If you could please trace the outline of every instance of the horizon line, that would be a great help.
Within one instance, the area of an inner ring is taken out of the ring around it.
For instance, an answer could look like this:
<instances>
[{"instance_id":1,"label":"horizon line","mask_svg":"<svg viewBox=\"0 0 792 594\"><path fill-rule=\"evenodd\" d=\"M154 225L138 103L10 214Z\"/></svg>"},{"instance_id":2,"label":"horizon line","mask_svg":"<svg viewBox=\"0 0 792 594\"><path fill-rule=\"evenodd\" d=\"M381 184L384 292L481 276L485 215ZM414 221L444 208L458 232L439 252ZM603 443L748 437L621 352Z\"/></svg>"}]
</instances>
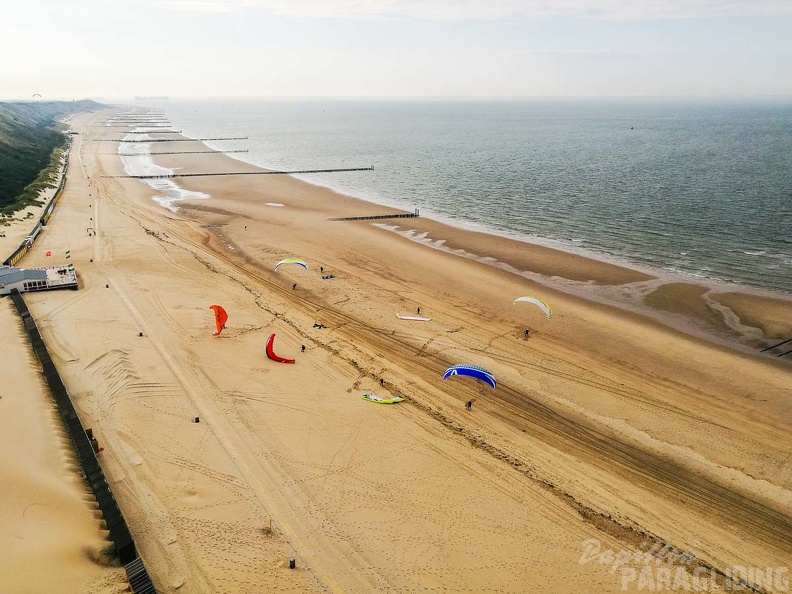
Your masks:
<instances>
[{"instance_id":1,"label":"horizon line","mask_svg":"<svg viewBox=\"0 0 792 594\"><path fill-rule=\"evenodd\" d=\"M620 100L724 100L792 100L792 94L763 94L683 95L606 95L601 95L348 95L182 95L162 96L167 99L137 100L132 96L121 95L115 96L59 97L35 99L15 97L0 97L0 101L40 103L55 101L65 102L87 100L100 101L132 101L138 103L167 103L172 100L178 101L189 100L258 100L271 101L275 100L326 101L414 101L418 100L467 101L512 101L545 100L595 100L599 99Z\"/></svg>"}]
</instances>

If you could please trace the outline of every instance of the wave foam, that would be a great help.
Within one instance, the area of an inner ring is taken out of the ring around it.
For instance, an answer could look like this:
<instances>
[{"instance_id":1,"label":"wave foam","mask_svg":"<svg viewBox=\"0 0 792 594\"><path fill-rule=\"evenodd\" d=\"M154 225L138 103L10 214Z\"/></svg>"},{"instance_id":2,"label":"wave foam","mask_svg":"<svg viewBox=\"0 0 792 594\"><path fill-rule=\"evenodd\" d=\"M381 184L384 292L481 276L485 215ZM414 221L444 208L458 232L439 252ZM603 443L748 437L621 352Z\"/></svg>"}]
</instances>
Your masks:
<instances>
[{"instance_id":1,"label":"wave foam","mask_svg":"<svg viewBox=\"0 0 792 594\"><path fill-rule=\"evenodd\" d=\"M141 142L130 145L123 154L119 145L119 153L125 172L129 175L172 175L174 170L157 165L150 154L150 143ZM171 179L147 179L142 181L159 193L151 198L162 206L173 212L178 212L177 202L186 200L209 199L211 195L201 192L191 191L181 187ZM135 138L139 140L149 140L148 135L137 135L145 138ZM135 156L131 158L125 158L125 154Z\"/></svg>"}]
</instances>

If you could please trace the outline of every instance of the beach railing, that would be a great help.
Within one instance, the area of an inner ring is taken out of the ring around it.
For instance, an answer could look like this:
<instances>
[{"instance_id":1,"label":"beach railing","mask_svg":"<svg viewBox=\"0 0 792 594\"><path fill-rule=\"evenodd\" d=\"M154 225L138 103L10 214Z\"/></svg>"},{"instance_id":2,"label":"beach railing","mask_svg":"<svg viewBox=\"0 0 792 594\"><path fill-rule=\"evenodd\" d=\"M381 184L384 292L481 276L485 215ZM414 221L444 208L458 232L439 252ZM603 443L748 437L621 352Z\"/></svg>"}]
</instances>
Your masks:
<instances>
[{"instance_id":1,"label":"beach railing","mask_svg":"<svg viewBox=\"0 0 792 594\"><path fill-rule=\"evenodd\" d=\"M248 149L239 149L237 150L226 150L188 151L168 151L152 153L145 153L133 154L112 152L100 153L98 154L107 155L114 155L122 157L149 157L163 155L176 155L199 154L216 154L245 153L249 152Z\"/></svg>"},{"instance_id":2,"label":"beach railing","mask_svg":"<svg viewBox=\"0 0 792 594\"><path fill-rule=\"evenodd\" d=\"M245 140L249 137L223 137L221 138L190 138L168 139L158 139L136 140L112 139L92 139L91 142L108 142L131 143L143 143L166 142L192 142L213 141L236 140Z\"/></svg>"},{"instance_id":3,"label":"beach railing","mask_svg":"<svg viewBox=\"0 0 792 594\"><path fill-rule=\"evenodd\" d=\"M156 590L146 569L140 557L137 558L124 566L128 580L134 594L156 594Z\"/></svg>"}]
</instances>

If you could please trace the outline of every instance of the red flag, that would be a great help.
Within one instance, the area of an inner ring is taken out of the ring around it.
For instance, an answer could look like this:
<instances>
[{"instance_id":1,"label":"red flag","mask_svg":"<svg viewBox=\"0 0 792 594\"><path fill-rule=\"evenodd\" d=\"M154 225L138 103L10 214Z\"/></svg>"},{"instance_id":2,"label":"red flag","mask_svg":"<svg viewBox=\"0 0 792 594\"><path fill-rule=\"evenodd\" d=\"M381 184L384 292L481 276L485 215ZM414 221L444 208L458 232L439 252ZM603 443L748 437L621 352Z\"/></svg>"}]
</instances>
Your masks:
<instances>
[{"instance_id":1,"label":"red flag","mask_svg":"<svg viewBox=\"0 0 792 594\"><path fill-rule=\"evenodd\" d=\"M51 255L51 251L47 251L46 254L47 257L50 257Z\"/></svg>"}]
</instances>

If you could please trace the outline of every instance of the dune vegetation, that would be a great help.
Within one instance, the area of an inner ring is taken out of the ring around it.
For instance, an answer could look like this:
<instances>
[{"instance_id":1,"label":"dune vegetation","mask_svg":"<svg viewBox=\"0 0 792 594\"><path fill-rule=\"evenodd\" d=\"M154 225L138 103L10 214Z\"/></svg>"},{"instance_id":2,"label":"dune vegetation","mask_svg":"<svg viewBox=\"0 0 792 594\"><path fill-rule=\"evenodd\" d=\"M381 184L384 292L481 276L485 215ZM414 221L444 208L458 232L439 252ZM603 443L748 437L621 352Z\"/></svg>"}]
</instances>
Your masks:
<instances>
[{"instance_id":1,"label":"dune vegetation","mask_svg":"<svg viewBox=\"0 0 792 594\"><path fill-rule=\"evenodd\" d=\"M68 139L62 119L69 114L88 111L99 108L101 104L88 100L67 102L10 102L0 103L0 214L9 215L38 202L41 191L55 184L63 150L67 146Z\"/></svg>"}]
</instances>

